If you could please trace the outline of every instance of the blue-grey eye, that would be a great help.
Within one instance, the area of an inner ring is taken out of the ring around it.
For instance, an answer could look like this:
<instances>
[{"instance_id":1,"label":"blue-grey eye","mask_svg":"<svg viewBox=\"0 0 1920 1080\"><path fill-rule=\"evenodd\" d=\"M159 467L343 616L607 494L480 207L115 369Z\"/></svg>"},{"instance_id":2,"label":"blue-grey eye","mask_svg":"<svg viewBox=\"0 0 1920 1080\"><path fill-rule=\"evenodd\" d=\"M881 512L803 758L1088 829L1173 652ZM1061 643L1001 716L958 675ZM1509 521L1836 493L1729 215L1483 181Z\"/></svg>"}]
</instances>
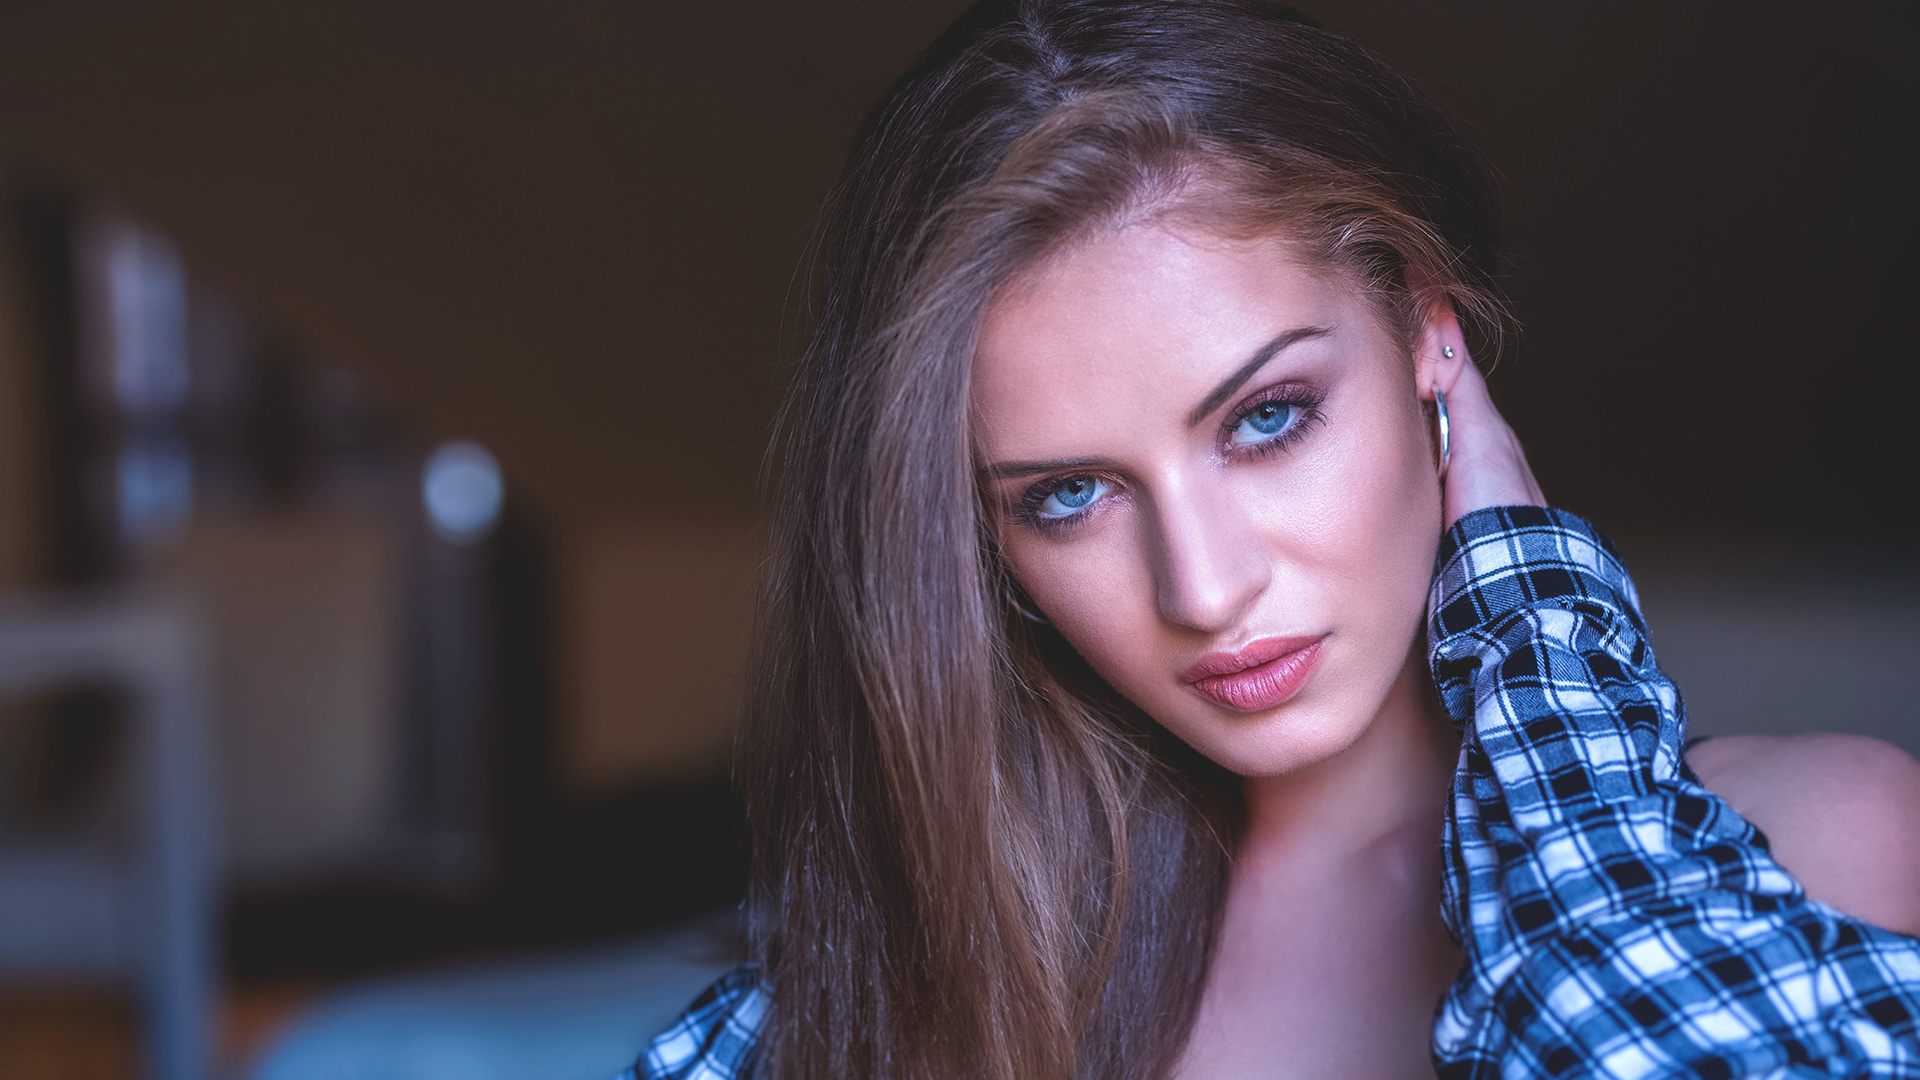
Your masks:
<instances>
[{"instance_id":1,"label":"blue-grey eye","mask_svg":"<svg viewBox=\"0 0 1920 1080\"><path fill-rule=\"evenodd\" d=\"M1059 518L1071 516L1090 505L1106 492L1108 484L1097 477L1082 476L1068 478L1059 482L1049 489L1037 508L1037 515L1044 518Z\"/></svg>"},{"instance_id":2,"label":"blue-grey eye","mask_svg":"<svg viewBox=\"0 0 1920 1080\"><path fill-rule=\"evenodd\" d=\"M1242 417L1232 432L1231 439L1234 445L1243 446L1267 441L1285 432L1295 423L1300 411L1298 406L1281 401L1269 401L1258 404Z\"/></svg>"}]
</instances>

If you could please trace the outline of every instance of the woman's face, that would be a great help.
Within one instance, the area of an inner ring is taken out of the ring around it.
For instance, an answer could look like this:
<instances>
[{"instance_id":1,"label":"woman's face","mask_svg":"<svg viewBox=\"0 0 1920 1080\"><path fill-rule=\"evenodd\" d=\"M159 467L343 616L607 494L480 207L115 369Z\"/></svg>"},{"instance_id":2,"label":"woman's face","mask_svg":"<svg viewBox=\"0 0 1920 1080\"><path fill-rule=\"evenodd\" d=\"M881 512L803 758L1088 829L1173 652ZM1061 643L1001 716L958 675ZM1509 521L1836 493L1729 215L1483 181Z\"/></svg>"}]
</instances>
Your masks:
<instances>
[{"instance_id":1,"label":"woman's face","mask_svg":"<svg viewBox=\"0 0 1920 1080\"><path fill-rule=\"evenodd\" d=\"M1002 291L988 311L973 369L972 400L977 453L1001 517L1002 551L1017 579L1050 622L1112 686L1210 759L1242 775L1279 775L1327 758L1350 746L1381 709L1417 638L1442 521L1441 495L1411 356L1360 291L1337 275L1304 269L1281 240L1230 241L1164 222L1148 222L1078 244Z\"/></svg>"}]
</instances>

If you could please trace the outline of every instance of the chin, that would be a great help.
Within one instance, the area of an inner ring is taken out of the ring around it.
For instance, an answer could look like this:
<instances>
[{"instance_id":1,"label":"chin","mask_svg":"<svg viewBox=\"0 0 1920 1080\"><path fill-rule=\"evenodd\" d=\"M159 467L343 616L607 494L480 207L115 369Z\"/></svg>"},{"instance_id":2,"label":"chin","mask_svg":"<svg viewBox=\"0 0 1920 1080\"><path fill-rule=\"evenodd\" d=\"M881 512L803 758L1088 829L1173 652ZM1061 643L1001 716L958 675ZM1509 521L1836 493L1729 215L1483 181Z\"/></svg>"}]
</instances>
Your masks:
<instances>
[{"instance_id":1,"label":"chin","mask_svg":"<svg viewBox=\"0 0 1920 1080\"><path fill-rule=\"evenodd\" d=\"M1334 758L1352 746L1365 732L1375 710L1342 709L1335 707L1315 707L1315 703L1297 700L1260 714L1237 714L1203 705L1207 717L1189 716L1163 725L1215 764L1241 777L1275 777L1297 772Z\"/></svg>"}]
</instances>

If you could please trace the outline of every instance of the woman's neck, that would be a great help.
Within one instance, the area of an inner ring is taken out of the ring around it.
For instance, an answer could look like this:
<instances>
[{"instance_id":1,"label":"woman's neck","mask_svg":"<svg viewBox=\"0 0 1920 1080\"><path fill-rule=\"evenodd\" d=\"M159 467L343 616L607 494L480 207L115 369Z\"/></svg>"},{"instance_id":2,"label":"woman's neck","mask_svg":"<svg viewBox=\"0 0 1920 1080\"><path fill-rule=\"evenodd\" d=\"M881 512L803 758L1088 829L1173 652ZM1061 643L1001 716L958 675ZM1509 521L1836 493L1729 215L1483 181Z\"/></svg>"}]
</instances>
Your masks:
<instances>
[{"instance_id":1,"label":"woman's neck","mask_svg":"<svg viewBox=\"0 0 1920 1080\"><path fill-rule=\"evenodd\" d=\"M1441 823L1457 742L1416 652L1397 678L1383 707L1352 746L1306 770L1244 781L1248 816L1234 858L1207 986L1178 1076L1208 1078L1289 1075L1349 1075L1388 1078L1433 1076L1426 1046L1433 1008L1461 962L1440 918Z\"/></svg>"},{"instance_id":2,"label":"woman's neck","mask_svg":"<svg viewBox=\"0 0 1920 1080\"><path fill-rule=\"evenodd\" d=\"M1245 778L1243 785L1247 817L1236 860L1242 873L1275 859L1294 867L1369 852L1386 854L1383 848L1425 853L1437 846L1442 813L1460 741L1434 694L1419 648L1410 653L1376 717L1349 747L1324 761L1282 776Z\"/></svg>"}]
</instances>

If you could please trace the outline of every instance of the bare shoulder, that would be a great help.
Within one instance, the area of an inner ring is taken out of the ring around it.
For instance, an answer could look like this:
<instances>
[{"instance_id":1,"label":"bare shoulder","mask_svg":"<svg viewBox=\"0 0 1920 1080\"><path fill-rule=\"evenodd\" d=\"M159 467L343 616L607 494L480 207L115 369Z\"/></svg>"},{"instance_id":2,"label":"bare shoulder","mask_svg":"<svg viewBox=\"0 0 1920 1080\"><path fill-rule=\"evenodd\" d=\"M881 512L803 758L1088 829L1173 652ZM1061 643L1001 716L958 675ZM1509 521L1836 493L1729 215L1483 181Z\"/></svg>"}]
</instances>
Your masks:
<instances>
[{"instance_id":1,"label":"bare shoulder","mask_svg":"<svg viewBox=\"0 0 1920 1080\"><path fill-rule=\"evenodd\" d=\"M1870 923L1920 936L1920 762L1889 742L1856 735L1811 734L1791 736L1728 736L1704 742L1689 752L1686 759L1703 783L1766 833L1776 858L1805 885L1809 895Z\"/></svg>"}]
</instances>

